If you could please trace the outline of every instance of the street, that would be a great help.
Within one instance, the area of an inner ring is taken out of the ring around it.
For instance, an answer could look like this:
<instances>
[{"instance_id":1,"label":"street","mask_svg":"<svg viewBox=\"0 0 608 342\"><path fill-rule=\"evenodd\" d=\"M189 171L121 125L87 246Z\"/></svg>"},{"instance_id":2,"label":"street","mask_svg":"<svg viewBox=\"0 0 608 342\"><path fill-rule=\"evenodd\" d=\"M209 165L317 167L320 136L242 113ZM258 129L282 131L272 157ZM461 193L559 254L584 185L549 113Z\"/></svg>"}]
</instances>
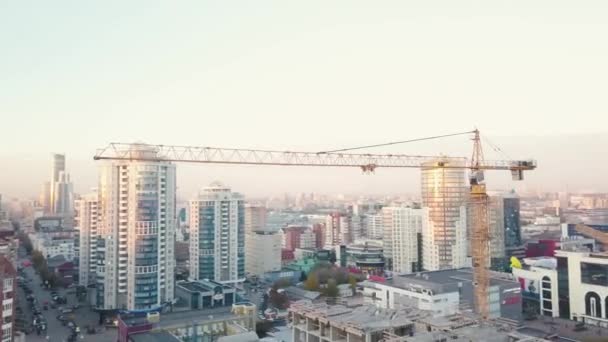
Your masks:
<instances>
[{"instance_id":1,"label":"street","mask_svg":"<svg viewBox=\"0 0 608 342\"><path fill-rule=\"evenodd\" d=\"M98 325L98 321L99 317L97 313L91 310L86 302L78 303L74 292L61 288L56 289L59 295L67 297L67 303L58 305L56 309L49 307L48 310L42 310L42 314L47 322L47 331L38 336L35 330L27 336L26 341L43 342L43 341L58 342L66 342L71 332L70 328L62 325L62 322L57 319L59 308L62 307L66 308L71 305L78 304L82 306L74 311L74 321L81 330L77 339L96 342L113 341L117 340L117 333L116 329L107 329ZM46 300L49 304L53 302L50 294L50 290L43 289L40 285L41 281L32 266L24 268L24 272L27 279L31 279L27 284L41 307ZM19 304L25 314L25 319L32 323L33 317L32 310L30 309L23 289L18 288ZM87 324L102 330L102 333L91 334L87 334L86 329ZM19 264L24 260L28 260L28 257L20 253Z\"/></svg>"}]
</instances>

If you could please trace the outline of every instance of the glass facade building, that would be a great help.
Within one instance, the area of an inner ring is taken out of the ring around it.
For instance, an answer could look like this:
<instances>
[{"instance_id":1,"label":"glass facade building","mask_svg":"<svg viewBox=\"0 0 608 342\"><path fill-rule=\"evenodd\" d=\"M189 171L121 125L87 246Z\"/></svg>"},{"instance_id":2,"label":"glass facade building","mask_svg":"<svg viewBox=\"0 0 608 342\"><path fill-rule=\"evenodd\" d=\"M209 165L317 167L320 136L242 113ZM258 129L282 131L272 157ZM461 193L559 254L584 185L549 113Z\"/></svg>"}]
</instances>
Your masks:
<instances>
[{"instance_id":1,"label":"glass facade building","mask_svg":"<svg viewBox=\"0 0 608 342\"><path fill-rule=\"evenodd\" d=\"M466 267L467 243L466 202L468 191L464 169L440 167L440 165L448 166L463 165L464 161L449 161L439 160L435 162L425 164L422 170L421 184L422 188L422 206L428 209L427 216L423 225L423 269L428 270L435 270Z\"/></svg>"}]
</instances>

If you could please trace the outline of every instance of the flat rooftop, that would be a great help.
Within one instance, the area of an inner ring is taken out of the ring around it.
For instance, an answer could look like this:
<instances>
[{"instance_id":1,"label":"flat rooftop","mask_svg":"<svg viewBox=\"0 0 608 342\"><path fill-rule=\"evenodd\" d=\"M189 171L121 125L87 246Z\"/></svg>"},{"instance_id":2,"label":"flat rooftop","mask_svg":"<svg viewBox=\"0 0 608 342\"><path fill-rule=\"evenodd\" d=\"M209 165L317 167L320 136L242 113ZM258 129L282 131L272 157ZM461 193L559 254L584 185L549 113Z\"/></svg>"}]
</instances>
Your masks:
<instances>
[{"instance_id":1,"label":"flat rooftop","mask_svg":"<svg viewBox=\"0 0 608 342\"><path fill-rule=\"evenodd\" d=\"M180 324L188 324L193 322L223 320L233 317L234 315L231 311L232 307L221 307L219 308L200 310L194 310L180 311L168 313L161 313L159 323L154 323L155 327L162 328L169 327ZM128 326L135 326L148 324L147 316L135 315L121 315L120 319Z\"/></svg>"},{"instance_id":2,"label":"flat rooftop","mask_svg":"<svg viewBox=\"0 0 608 342\"><path fill-rule=\"evenodd\" d=\"M455 269L435 271L422 272L404 275L396 275L391 279L382 284L404 289L410 289L413 285L427 289L432 289L434 293L439 293L452 292L457 290L460 283L472 283L473 279L473 272L472 268L462 268L460 269ZM494 272L490 272L490 286L507 286L520 285L513 279L503 278L498 274Z\"/></svg>"}]
</instances>

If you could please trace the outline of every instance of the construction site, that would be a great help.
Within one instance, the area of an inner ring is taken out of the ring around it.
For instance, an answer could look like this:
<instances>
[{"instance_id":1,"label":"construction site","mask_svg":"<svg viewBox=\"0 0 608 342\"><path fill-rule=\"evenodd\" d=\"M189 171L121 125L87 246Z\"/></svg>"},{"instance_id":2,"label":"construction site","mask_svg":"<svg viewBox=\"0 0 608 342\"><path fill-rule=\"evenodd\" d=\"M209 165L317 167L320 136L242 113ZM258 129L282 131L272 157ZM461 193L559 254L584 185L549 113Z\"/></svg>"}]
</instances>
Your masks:
<instances>
[{"instance_id":1,"label":"construction site","mask_svg":"<svg viewBox=\"0 0 608 342\"><path fill-rule=\"evenodd\" d=\"M293 342L337 342L341 341L360 342L376 342L380 341L391 342L421 341L426 342L461 341L526 342L555 341L557 337L543 331L519 326L507 320L483 320L477 315L471 315L459 313L437 318L429 311L406 307L395 309L381 309L374 306L359 306L316 304L299 302L292 305L289 310L293 332Z\"/></svg>"}]
</instances>

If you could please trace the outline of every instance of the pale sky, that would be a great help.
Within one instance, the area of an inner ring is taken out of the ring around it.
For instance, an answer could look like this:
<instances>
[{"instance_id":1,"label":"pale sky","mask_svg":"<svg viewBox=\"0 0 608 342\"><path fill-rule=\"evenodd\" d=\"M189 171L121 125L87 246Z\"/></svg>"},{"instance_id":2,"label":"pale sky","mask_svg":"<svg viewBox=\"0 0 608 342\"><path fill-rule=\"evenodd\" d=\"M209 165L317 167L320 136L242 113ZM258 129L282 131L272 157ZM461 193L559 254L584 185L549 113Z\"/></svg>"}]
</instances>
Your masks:
<instances>
[{"instance_id":1,"label":"pale sky","mask_svg":"<svg viewBox=\"0 0 608 342\"><path fill-rule=\"evenodd\" d=\"M537 158L540 167L522 186L533 188L584 190L608 190L605 179L608 168L604 155L608 140L608 1L357 1L353 0L315 1L24 1L0 2L0 192L12 196L34 196L50 173L50 155L54 152L64 153L77 190L83 192L96 183L96 164L91 160L96 149L114 141L258 148L316 150L397 140L469 130L476 126L514 158ZM276 169L178 166L180 191L188 194L218 178L244 194L308 191L350 192L417 191L419 174L415 172L386 171L385 176L366 177L342 170ZM453 138L439 143L414 145L386 150L417 154L448 152L469 155L470 145L465 138Z\"/></svg>"}]
</instances>

